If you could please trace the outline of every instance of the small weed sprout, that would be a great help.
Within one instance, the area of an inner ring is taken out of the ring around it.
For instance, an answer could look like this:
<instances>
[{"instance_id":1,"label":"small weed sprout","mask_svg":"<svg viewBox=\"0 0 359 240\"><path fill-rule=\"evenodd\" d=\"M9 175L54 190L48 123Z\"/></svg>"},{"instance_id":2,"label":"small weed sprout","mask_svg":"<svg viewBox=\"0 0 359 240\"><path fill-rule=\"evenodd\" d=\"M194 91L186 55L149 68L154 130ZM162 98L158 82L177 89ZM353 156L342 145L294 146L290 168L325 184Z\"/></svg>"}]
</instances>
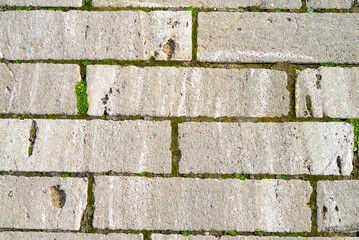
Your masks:
<instances>
[{"instance_id":1,"label":"small weed sprout","mask_svg":"<svg viewBox=\"0 0 359 240\"><path fill-rule=\"evenodd\" d=\"M148 174L149 173L145 171L138 174L140 176L147 176Z\"/></svg>"},{"instance_id":2,"label":"small weed sprout","mask_svg":"<svg viewBox=\"0 0 359 240\"><path fill-rule=\"evenodd\" d=\"M235 230L230 230L232 231L225 231L225 233L226 235L235 236L236 233Z\"/></svg>"},{"instance_id":3,"label":"small weed sprout","mask_svg":"<svg viewBox=\"0 0 359 240\"><path fill-rule=\"evenodd\" d=\"M307 12L309 13L313 13L314 12L313 8L307 8Z\"/></svg>"},{"instance_id":4,"label":"small weed sprout","mask_svg":"<svg viewBox=\"0 0 359 240\"><path fill-rule=\"evenodd\" d=\"M245 176L243 174L235 173L235 178L242 180L245 180Z\"/></svg>"},{"instance_id":5,"label":"small weed sprout","mask_svg":"<svg viewBox=\"0 0 359 240\"><path fill-rule=\"evenodd\" d=\"M68 173L63 173L62 176L62 178L65 178L70 177L70 174Z\"/></svg>"},{"instance_id":6,"label":"small weed sprout","mask_svg":"<svg viewBox=\"0 0 359 240\"><path fill-rule=\"evenodd\" d=\"M182 231L182 235L187 237L191 235L190 231L188 230L184 230L186 231Z\"/></svg>"},{"instance_id":7,"label":"small weed sprout","mask_svg":"<svg viewBox=\"0 0 359 240\"><path fill-rule=\"evenodd\" d=\"M262 237L263 235L264 237L264 231L257 230L256 233L257 235Z\"/></svg>"}]
</instances>

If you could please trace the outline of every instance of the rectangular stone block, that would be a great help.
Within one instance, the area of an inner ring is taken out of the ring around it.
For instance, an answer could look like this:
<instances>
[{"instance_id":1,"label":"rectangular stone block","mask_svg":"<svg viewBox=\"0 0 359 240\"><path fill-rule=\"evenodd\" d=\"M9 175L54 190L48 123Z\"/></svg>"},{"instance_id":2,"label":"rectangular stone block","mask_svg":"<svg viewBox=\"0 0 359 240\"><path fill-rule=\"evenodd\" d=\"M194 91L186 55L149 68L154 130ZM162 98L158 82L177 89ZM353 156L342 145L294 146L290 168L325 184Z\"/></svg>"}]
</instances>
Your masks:
<instances>
[{"instance_id":1,"label":"rectangular stone block","mask_svg":"<svg viewBox=\"0 0 359 240\"><path fill-rule=\"evenodd\" d=\"M311 230L311 211L308 204L312 189L309 182L298 180L292 180L288 181L271 179L263 180L213 179L187 178L161 178L131 177L100 176L95 178L94 194L95 198L95 212L93 224L95 228L105 229L165 230L169 229L176 230L230 230L254 232L259 229L270 232L298 232Z\"/></svg>"},{"instance_id":2,"label":"rectangular stone block","mask_svg":"<svg viewBox=\"0 0 359 240\"><path fill-rule=\"evenodd\" d=\"M219 238L220 237L211 236L191 235L189 238L192 240L358 240L359 238L355 237L280 237L270 236L266 237L252 236L225 236L225 235ZM187 237L180 235L174 234L170 235L156 234L151 234L151 240L188 240L188 237Z\"/></svg>"},{"instance_id":3,"label":"rectangular stone block","mask_svg":"<svg viewBox=\"0 0 359 240\"><path fill-rule=\"evenodd\" d=\"M203 116L213 117L230 116L253 117L278 117L289 114L289 93L287 89L287 76L285 72L265 69L219 69L201 68L151 67L141 68L132 66L128 67L92 65L87 67L87 77L89 100L89 115L101 116L105 113L110 115L188 116L192 117Z\"/></svg>"},{"instance_id":4,"label":"rectangular stone block","mask_svg":"<svg viewBox=\"0 0 359 240\"><path fill-rule=\"evenodd\" d=\"M118 233L120 234L114 233L106 234L93 234L71 233L67 233L45 232L0 232L0 239L5 240L57 240L55 239L62 240L143 240L143 234L126 234Z\"/></svg>"},{"instance_id":5,"label":"rectangular stone block","mask_svg":"<svg viewBox=\"0 0 359 240\"><path fill-rule=\"evenodd\" d=\"M93 0L93 5L97 7L144 7L159 8L184 7L205 8L236 8L253 7L253 6L262 8L267 9L277 8L286 9L299 9L302 4L300 0L225 0L227 1L219 0L189 0L185 1L177 0Z\"/></svg>"},{"instance_id":6,"label":"rectangular stone block","mask_svg":"<svg viewBox=\"0 0 359 240\"><path fill-rule=\"evenodd\" d=\"M76 84L81 81L80 68L78 65L64 64L45 64L41 63L35 64L12 64L0 63L0 77L3 81L0 81L0 90L3 94L0 95L0 113L6 113L29 114L66 114L73 115L78 113L77 107Z\"/></svg>"},{"instance_id":7,"label":"rectangular stone block","mask_svg":"<svg viewBox=\"0 0 359 240\"><path fill-rule=\"evenodd\" d=\"M289 174L293 175L302 174L329 175L350 175L352 170L354 129L351 124L334 122L324 123L307 122L287 123L254 123L244 122L240 123L186 122L179 125L179 149L181 153L181 159L179 163L179 173L211 173L230 174L235 173L258 174Z\"/></svg>"},{"instance_id":8,"label":"rectangular stone block","mask_svg":"<svg viewBox=\"0 0 359 240\"><path fill-rule=\"evenodd\" d=\"M1 214L0 223L1 228L41 229L54 230L79 230L82 216L86 207L87 201L87 189L88 181L84 178L37 177L0 176L0 210Z\"/></svg>"},{"instance_id":9,"label":"rectangular stone block","mask_svg":"<svg viewBox=\"0 0 359 240\"><path fill-rule=\"evenodd\" d=\"M359 203L359 180L347 180L343 181L319 181L317 185L317 207L318 231L344 232L359 231L359 217L358 213Z\"/></svg>"},{"instance_id":10,"label":"rectangular stone block","mask_svg":"<svg viewBox=\"0 0 359 240\"><path fill-rule=\"evenodd\" d=\"M29 148L31 145L31 130L33 125L31 120L5 119L0 119L0 171L4 171L13 170L17 169L17 165L19 160L25 162L28 157L29 153Z\"/></svg>"},{"instance_id":11,"label":"rectangular stone block","mask_svg":"<svg viewBox=\"0 0 359 240\"><path fill-rule=\"evenodd\" d=\"M81 120L45 120L38 119L25 121L11 120L1 120L0 124L5 131L0 133L0 148L5 150L0 152L0 169L4 171L34 171L39 172L46 171L69 172L106 172L111 170L117 172L130 172L139 173L145 171L157 173L171 173L171 130L169 121L158 122L142 121L113 121L93 120L89 121ZM31 145L32 154L28 153ZM21 129L16 133L14 129ZM30 141L32 135L33 141Z\"/></svg>"},{"instance_id":12,"label":"rectangular stone block","mask_svg":"<svg viewBox=\"0 0 359 240\"><path fill-rule=\"evenodd\" d=\"M229 236L223 236L219 239L224 240L358 240L359 238L355 237L277 237L271 236L267 237L247 236L237 236L233 237Z\"/></svg>"},{"instance_id":13,"label":"rectangular stone block","mask_svg":"<svg viewBox=\"0 0 359 240\"><path fill-rule=\"evenodd\" d=\"M356 0L306 0L306 6L309 8L319 9L320 8L327 8L347 9L353 7L354 7L355 1Z\"/></svg>"},{"instance_id":14,"label":"rectangular stone block","mask_svg":"<svg viewBox=\"0 0 359 240\"><path fill-rule=\"evenodd\" d=\"M12 6L35 6L54 7L81 7L83 2L83 0L0 0L0 6L5 6L3 5Z\"/></svg>"},{"instance_id":15,"label":"rectangular stone block","mask_svg":"<svg viewBox=\"0 0 359 240\"><path fill-rule=\"evenodd\" d=\"M324 63L325 62L346 63L359 63L359 32L354 30L359 22L359 14L325 13L271 13L211 12L200 12L198 16L198 58L200 61L221 62L252 62L256 63L265 62Z\"/></svg>"},{"instance_id":16,"label":"rectangular stone block","mask_svg":"<svg viewBox=\"0 0 359 240\"><path fill-rule=\"evenodd\" d=\"M188 237L182 235L174 234L169 235L159 234L151 234L150 238L152 239L150 240L187 240L190 238L192 240L218 240L220 239L214 236L206 235L208 236L195 235L191 235L188 239Z\"/></svg>"},{"instance_id":17,"label":"rectangular stone block","mask_svg":"<svg viewBox=\"0 0 359 240\"><path fill-rule=\"evenodd\" d=\"M157 55L156 60L190 60L192 56L192 16L190 11L154 11L150 12L136 11L70 11L66 12L58 11L6 11L0 13L0 58L11 60L61 59L94 59L143 60L147 60L152 56Z\"/></svg>"},{"instance_id":18,"label":"rectangular stone block","mask_svg":"<svg viewBox=\"0 0 359 240\"><path fill-rule=\"evenodd\" d=\"M336 118L359 118L359 68L323 67L316 69L308 69L298 72L298 75L296 83L296 111L297 117L310 117L321 118L325 116Z\"/></svg>"}]
</instances>

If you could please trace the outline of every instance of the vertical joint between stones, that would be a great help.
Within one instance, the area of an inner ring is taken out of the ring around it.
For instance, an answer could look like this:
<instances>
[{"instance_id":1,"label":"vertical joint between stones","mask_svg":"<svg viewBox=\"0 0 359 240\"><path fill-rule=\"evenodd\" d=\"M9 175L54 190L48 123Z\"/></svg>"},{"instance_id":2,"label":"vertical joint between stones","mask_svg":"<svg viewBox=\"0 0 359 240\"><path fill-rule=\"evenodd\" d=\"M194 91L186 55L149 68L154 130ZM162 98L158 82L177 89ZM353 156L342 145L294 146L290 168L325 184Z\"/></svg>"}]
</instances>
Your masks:
<instances>
[{"instance_id":1,"label":"vertical joint between stones","mask_svg":"<svg viewBox=\"0 0 359 240\"><path fill-rule=\"evenodd\" d=\"M179 169L180 153L178 139L179 136L178 127L179 120L177 118L171 120L171 145L172 163L172 175L175 176L179 176Z\"/></svg>"},{"instance_id":2,"label":"vertical joint between stones","mask_svg":"<svg viewBox=\"0 0 359 240\"><path fill-rule=\"evenodd\" d=\"M95 212L94 202L94 200L95 202L93 189L94 185L94 176L92 175L91 174L88 178L87 201L87 205L83 214L81 222L81 232L86 233L96 233L96 229L94 229L93 224L94 210Z\"/></svg>"}]
</instances>

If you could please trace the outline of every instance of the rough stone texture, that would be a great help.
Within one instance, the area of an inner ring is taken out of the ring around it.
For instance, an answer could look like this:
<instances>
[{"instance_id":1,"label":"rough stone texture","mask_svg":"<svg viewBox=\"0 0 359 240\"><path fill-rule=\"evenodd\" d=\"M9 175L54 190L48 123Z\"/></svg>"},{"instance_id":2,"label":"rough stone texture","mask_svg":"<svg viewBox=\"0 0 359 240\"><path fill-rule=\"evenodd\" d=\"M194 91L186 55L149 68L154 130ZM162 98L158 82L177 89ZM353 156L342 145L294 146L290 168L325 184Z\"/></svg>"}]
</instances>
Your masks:
<instances>
[{"instance_id":1,"label":"rough stone texture","mask_svg":"<svg viewBox=\"0 0 359 240\"><path fill-rule=\"evenodd\" d=\"M141 68L137 67L105 66L96 65L87 67L87 77L89 100L89 109L88 114L100 116L105 112L109 115L139 115L162 116L189 116L193 117L200 116L216 117L225 116L264 117L273 117L287 115L289 111L289 93L287 89L287 76L285 72L263 69L220 69L198 68L152 67Z\"/></svg>"},{"instance_id":2,"label":"rough stone texture","mask_svg":"<svg viewBox=\"0 0 359 240\"><path fill-rule=\"evenodd\" d=\"M273 236L268 237L246 236L223 236L219 238L212 236L191 235L187 237L180 235L173 234L173 235L151 234L151 240L358 240L359 238L353 237L336 237L338 238L332 237L271 237Z\"/></svg>"},{"instance_id":3,"label":"rough stone texture","mask_svg":"<svg viewBox=\"0 0 359 240\"><path fill-rule=\"evenodd\" d=\"M83 178L39 177L27 177L5 176L0 176L0 210L1 214L0 223L1 228L43 229L74 230L79 230L81 219L87 203L87 179ZM53 185L65 191L66 197L66 201L63 207L59 208L53 205L50 199L51 195L50 189Z\"/></svg>"},{"instance_id":4,"label":"rough stone texture","mask_svg":"<svg viewBox=\"0 0 359 240\"><path fill-rule=\"evenodd\" d=\"M12 168L7 166L13 166L16 168L18 160L27 159L28 155L29 148L31 144L29 140L30 136L30 131L32 124L31 120L5 119L0 119L0 170L9 170Z\"/></svg>"},{"instance_id":5,"label":"rough stone texture","mask_svg":"<svg viewBox=\"0 0 359 240\"><path fill-rule=\"evenodd\" d=\"M5 94L0 94L0 113L7 113L30 114L77 114L76 84L81 80L80 69L79 65L61 64L10 64L0 63L0 87L0 91Z\"/></svg>"},{"instance_id":6,"label":"rough stone texture","mask_svg":"<svg viewBox=\"0 0 359 240\"><path fill-rule=\"evenodd\" d=\"M296 113L298 117L310 117L321 118L324 116L335 118L359 118L359 68L322 67L318 69L308 69L298 72L298 77L296 83Z\"/></svg>"},{"instance_id":7,"label":"rough stone texture","mask_svg":"<svg viewBox=\"0 0 359 240\"><path fill-rule=\"evenodd\" d=\"M143 240L143 234L137 234L136 235L130 234L123 234L111 233L106 235L104 234L93 234L71 233L64 233L30 232L0 232L0 239L5 240Z\"/></svg>"},{"instance_id":8,"label":"rough stone texture","mask_svg":"<svg viewBox=\"0 0 359 240\"><path fill-rule=\"evenodd\" d=\"M158 52L157 60L165 60L169 57L163 52L164 46L172 40L175 46L174 52L171 56L171 60L190 60L192 56L192 43L191 39L192 29L191 11L180 11L176 12L164 11L145 12L141 11L70 11L66 12L58 11L7 11L0 14L0 53L5 59L14 60L47 59L94 59L147 60Z\"/></svg>"},{"instance_id":9,"label":"rough stone texture","mask_svg":"<svg viewBox=\"0 0 359 240\"><path fill-rule=\"evenodd\" d=\"M300 123L216 123L193 122L179 124L179 149L181 153L181 159L179 166L179 173L238 173L259 174L267 173L274 174L305 174L328 175L350 175L353 168L352 164L353 156L353 126L345 123L316 123L312 122Z\"/></svg>"},{"instance_id":10,"label":"rough stone texture","mask_svg":"<svg viewBox=\"0 0 359 240\"><path fill-rule=\"evenodd\" d=\"M246 236L237 236L233 237L229 236L223 236L219 239L224 240L358 240L359 238L355 237L270 237L266 237Z\"/></svg>"},{"instance_id":11,"label":"rough stone texture","mask_svg":"<svg viewBox=\"0 0 359 240\"><path fill-rule=\"evenodd\" d=\"M154 8L159 7L189 7L191 6L195 8L238 8L245 7L254 6L267 9L275 8L288 9L296 9L300 8L302 4L300 0L225 0L227 1L219 0L189 0L185 1L179 0L93 0L93 5L99 7L103 6L120 7L150 7Z\"/></svg>"},{"instance_id":12,"label":"rough stone texture","mask_svg":"<svg viewBox=\"0 0 359 240\"><path fill-rule=\"evenodd\" d=\"M28 157L29 138L31 126L30 120L17 125L18 120L6 120L0 121L5 129L5 133L1 132L1 138L4 133L5 139L0 140L0 148L6 149L1 154L1 159L6 160L0 162L0 169L7 171L36 171L85 172L106 172L111 170L117 172L133 172L138 173L144 171L159 173L171 173L171 130L169 121L158 122L142 121L110 121L94 120L90 121L78 120L45 120L35 119L36 137L33 146L32 155ZM19 144L21 151L13 151ZM21 129L23 133L15 132L14 129ZM15 126L13 130L7 128ZM11 142L11 138L17 140Z\"/></svg>"},{"instance_id":13,"label":"rough stone texture","mask_svg":"<svg viewBox=\"0 0 359 240\"><path fill-rule=\"evenodd\" d=\"M188 237L182 235L174 234L169 235L157 234L151 234L150 239L153 240L218 240L220 239L214 236L211 236L191 235Z\"/></svg>"},{"instance_id":14,"label":"rough stone texture","mask_svg":"<svg viewBox=\"0 0 359 240\"><path fill-rule=\"evenodd\" d=\"M83 2L83 0L0 0L0 6L4 5L13 6L40 6L59 7L81 7Z\"/></svg>"},{"instance_id":15,"label":"rough stone texture","mask_svg":"<svg viewBox=\"0 0 359 240\"><path fill-rule=\"evenodd\" d=\"M262 13L258 13L200 12L198 18L199 18L198 37L198 59L202 61L221 62L283 62L312 63L332 62L341 63L359 63L359 31L353 31L359 23L359 14L323 13Z\"/></svg>"},{"instance_id":16,"label":"rough stone texture","mask_svg":"<svg viewBox=\"0 0 359 240\"><path fill-rule=\"evenodd\" d=\"M308 204L312 189L308 181L292 180L288 181L271 179L265 180L247 180L243 181L236 179L221 180L217 179L177 178L116 177L101 176L95 178L94 194L95 198L95 212L93 224L95 228L124 229L146 229L151 230L164 229L181 230L185 229L192 230L220 230L255 231L259 229L270 232L292 232L311 231L311 211Z\"/></svg>"},{"instance_id":17,"label":"rough stone texture","mask_svg":"<svg viewBox=\"0 0 359 240\"><path fill-rule=\"evenodd\" d=\"M359 231L359 217L358 213L359 205L359 180L351 180L349 181L319 181L317 187L317 205L318 231L332 231L336 232L353 231Z\"/></svg>"},{"instance_id":18,"label":"rough stone texture","mask_svg":"<svg viewBox=\"0 0 359 240\"><path fill-rule=\"evenodd\" d=\"M353 7L355 3L355 0L306 0L306 5L308 8L312 8L316 9L321 8L328 8L347 9Z\"/></svg>"}]
</instances>

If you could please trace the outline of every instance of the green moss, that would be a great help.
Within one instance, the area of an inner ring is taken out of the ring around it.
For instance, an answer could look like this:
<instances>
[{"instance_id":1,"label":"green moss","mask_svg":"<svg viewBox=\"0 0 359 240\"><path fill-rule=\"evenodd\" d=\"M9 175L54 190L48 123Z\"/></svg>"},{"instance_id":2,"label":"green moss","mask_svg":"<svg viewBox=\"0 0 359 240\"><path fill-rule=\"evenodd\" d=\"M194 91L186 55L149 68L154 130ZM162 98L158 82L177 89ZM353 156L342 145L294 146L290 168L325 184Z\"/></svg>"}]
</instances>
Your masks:
<instances>
[{"instance_id":1,"label":"green moss","mask_svg":"<svg viewBox=\"0 0 359 240\"><path fill-rule=\"evenodd\" d=\"M187 237L191 235L191 232L188 230L184 230L186 231L182 231L182 235Z\"/></svg>"},{"instance_id":2,"label":"green moss","mask_svg":"<svg viewBox=\"0 0 359 240\"><path fill-rule=\"evenodd\" d=\"M136 235L134 234L139 234L134 230L133 231L132 229L131 234Z\"/></svg>"},{"instance_id":3,"label":"green moss","mask_svg":"<svg viewBox=\"0 0 359 240\"><path fill-rule=\"evenodd\" d=\"M320 66L327 67L334 67L337 65L332 62L327 62L329 63L320 63Z\"/></svg>"},{"instance_id":4,"label":"green moss","mask_svg":"<svg viewBox=\"0 0 359 240\"><path fill-rule=\"evenodd\" d=\"M232 231L225 231L226 236L227 235L234 236L236 235L236 231L234 230L230 230Z\"/></svg>"},{"instance_id":5,"label":"green moss","mask_svg":"<svg viewBox=\"0 0 359 240\"><path fill-rule=\"evenodd\" d=\"M172 175L177 176L179 176L179 166L178 166L181 156L181 152L180 154L178 139L179 139L178 124L182 122L183 122L184 119L180 118L173 118L171 121L171 146L170 150L172 155Z\"/></svg>"},{"instance_id":6,"label":"green moss","mask_svg":"<svg viewBox=\"0 0 359 240\"><path fill-rule=\"evenodd\" d=\"M354 126L354 151L358 151L359 147L359 120L358 118L356 119L350 119L346 121Z\"/></svg>"},{"instance_id":7,"label":"green moss","mask_svg":"<svg viewBox=\"0 0 359 240\"><path fill-rule=\"evenodd\" d=\"M33 151L33 146L31 146L33 145L29 146L28 151L28 156L31 156Z\"/></svg>"},{"instance_id":8,"label":"green moss","mask_svg":"<svg viewBox=\"0 0 359 240\"><path fill-rule=\"evenodd\" d=\"M102 120L106 120L107 117L104 113L101 117Z\"/></svg>"},{"instance_id":9,"label":"green moss","mask_svg":"<svg viewBox=\"0 0 359 240\"><path fill-rule=\"evenodd\" d=\"M81 80L76 86L76 93L78 102L77 103L78 113L79 115L83 115L86 114L89 106L87 98L88 97L87 92L87 85L85 81L83 80Z\"/></svg>"},{"instance_id":10,"label":"green moss","mask_svg":"<svg viewBox=\"0 0 359 240\"><path fill-rule=\"evenodd\" d=\"M264 231L257 230L256 232L256 236L257 235L262 237L264 235Z\"/></svg>"},{"instance_id":11,"label":"green moss","mask_svg":"<svg viewBox=\"0 0 359 240\"><path fill-rule=\"evenodd\" d=\"M85 60L81 62L83 63L82 64L85 66L89 65L91 62L89 60Z\"/></svg>"},{"instance_id":12,"label":"green moss","mask_svg":"<svg viewBox=\"0 0 359 240\"><path fill-rule=\"evenodd\" d=\"M149 173L145 171L138 174L140 176L148 176Z\"/></svg>"},{"instance_id":13,"label":"green moss","mask_svg":"<svg viewBox=\"0 0 359 240\"><path fill-rule=\"evenodd\" d=\"M70 177L70 174L68 173L63 173L62 176L62 178L65 178Z\"/></svg>"},{"instance_id":14,"label":"green moss","mask_svg":"<svg viewBox=\"0 0 359 240\"><path fill-rule=\"evenodd\" d=\"M288 176L287 175L283 175L282 174L281 179L286 180L288 180Z\"/></svg>"},{"instance_id":15,"label":"green moss","mask_svg":"<svg viewBox=\"0 0 359 240\"><path fill-rule=\"evenodd\" d=\"M235 178L242 180L245 180L246 179L244 175L243 174L235 173L234 176L235 174Z\"/></svg>"},{"instance_id":16,"label":"green moss","mask_svg":"<svg viewBox=\"0 0 359 240\"><path fill-rule=\"evenodd\" d=\"M313 8L307 8L307 12L309 13L313 13L314 12Z\"/></svg>"}]
</instances>

